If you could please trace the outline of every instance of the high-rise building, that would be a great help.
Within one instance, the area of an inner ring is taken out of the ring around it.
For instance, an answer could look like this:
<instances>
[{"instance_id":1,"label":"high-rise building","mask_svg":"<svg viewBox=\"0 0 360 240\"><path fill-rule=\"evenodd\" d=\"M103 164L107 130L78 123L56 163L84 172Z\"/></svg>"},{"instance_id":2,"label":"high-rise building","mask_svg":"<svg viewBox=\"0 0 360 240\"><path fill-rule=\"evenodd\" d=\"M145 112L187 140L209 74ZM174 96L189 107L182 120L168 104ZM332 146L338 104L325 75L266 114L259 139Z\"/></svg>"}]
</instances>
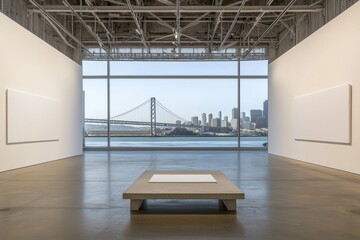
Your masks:
<instances>
[{"instance_id":1,"label":"high-rise building","mask_svg":"<svg viewBox=\"0 0 360 240\"><path fill-rule=\"evenodd\" d=\"M251 109L253 110L250 110L251 123L256 123L256 119L259 118L263 117L262 116L262 110L257 110Z\"/></svg>"},{"instance_id":2,"label":"high-rise building","mask_svg":"<svg viewBox=\"0 0 360 240\"><path fill-rule=\"evenodd\" d=\"M206 124L206 113L203 113L202 116L202 125L205 126Z\"/></svg>"},{"instance_id":3,"label":"high-rise building","mask_svg":"<svg viewBox=\"0 0 360 240\"><path fill-rule=\"evenodd\" d=\"M263 118L265 119L261 121L263 121L261 125L261 128L268 128L268 100L265 100L263 103Z\"/></svg>"},{"instance_id":4,"label":"high-rise building","mask_svg":"<svg viewBox=\"0 0 360 240\"><path fill-rule=\"evenodd\" d=\"M220 111L219 110L218 117L221 121L222 119L222 112Z\"/></svg>"},{"instance_id":5,"label":"high-rise building","mask_svg":"<svg viewBox=\"0 0 360 240\"><path fill-rule=\"evenodd\" d=\"M241 119L246 117L246 116L245 112L241 112L240 115L240 117Z\"/></svg>"},{"instance_id":6,"label":"high-rise building","mask_svg":"<svg viewBox=\"0 0 360 240\"><path fill-rule=\"evenodd\" d=\"M191 123L194 125L199 125L198 117L196 116L192 117L191 118Z\"/></svg>"},{"instance_id":7,"label":"high-rise building","mask_svg":"<svg viewBox=\"0 0 360 240\"><path fill-rule=\"evenodd\" d=\"M218 118L213 118L211 122L211 126L214 127L221 127L221 120Z\"/></svg>"},{"instance_id":8,"label":"high-rise building","mask_svg":"<svg viewBox=\"0 0 360 240\"><path fill-rule=\"evenodd\" d=\"M212 121L213 115L211 114L208 115L208 120L209 126L212 126Z\"/></svg>"},{"instance_id":9,"label":"high-rise building","mask_svg":"<svg viewBox=\"0 0 360 240\"><path fill-rule=\"evenodd\" d=\"M238 117L238 111L239 113L238 108L233 108L232 111L232 119L237 119Z\"/></svg>"},{"instance_id":10,"label":"high-rise building","mask_svg":"<svg viewBox=\"0 0 360 240\"><path fill-rule=\"evenodd\" d=\"M267 118L263 117L258 117L256 120L256 128L267 128Z\"/></svg>"},{"instance_id":11,"label":"high-rise building","mask_svg":"<svg viewBox=\"0 0 360 240\"><path fill-rule=\"evenodd\" d=\"M181 125L181 121L180 120L176 120L176 125Z\"/></svg>"},{"instance_id":12,"label":"high-rise building","mask_svg":"<svg viewBox=\"0 0 360 240\"><path fill-rule=\"evenodd\" d=\"M223 125L223 127L228 127L229 125L228 116L224 116Z\"/></svg>"},{"instance_id":13,"label":"high-rise building","mask_svg":"<svg viewBox=\"0 0 360 240\"><path fill-rule=\"evenodd\" d=\"M268 118L268 100L265 100L263 103L263 116L264 118Z\"/></svg>"},{"instance_id":14,"label":"high-rise building","mask_svg":"<svg viewBox=\"0 0 360 240\"><path fill-rule=\"evenodd\" d=\"M237 130L237 123L238 119L231 119L231 128Z\"/></svg>"},{"instance_id":15,"label":"high-rise building","mask_svg":"<svg viewBox=\"0 0 360 240\"><path fill-rule=\"evenodd\" d=\"M224 119L227 123L228 121L228 116L224 116Z\"/></svg>"}]
</instances>

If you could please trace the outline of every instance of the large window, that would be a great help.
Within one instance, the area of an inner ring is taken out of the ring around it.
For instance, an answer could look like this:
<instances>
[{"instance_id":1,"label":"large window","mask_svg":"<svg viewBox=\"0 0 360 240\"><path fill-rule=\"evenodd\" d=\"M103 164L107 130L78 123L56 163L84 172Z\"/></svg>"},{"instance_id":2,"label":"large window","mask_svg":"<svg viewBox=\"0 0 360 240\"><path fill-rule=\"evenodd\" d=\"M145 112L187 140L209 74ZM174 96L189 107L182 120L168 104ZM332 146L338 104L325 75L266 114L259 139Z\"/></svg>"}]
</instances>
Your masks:
<instances>
[{"instance_id":1,"label":"large window","mask_svg":"<svg viewBox=\"0 0 360 240\"><path fill-rule=\"evenodd\" d=\"M267 61L241 62L240 67L238 61L167 62L83 61L85 106L85 147L155 147L193 148L214 147L228 148L245 147L266 147L267 141L267 106L267 74ZM257 119L250 117L256 113ZM239 67L241 75L245 78L238 75ZM261 110L261 115L256 110Z\"/></svg>"},{"instance_id":2,"label":"large window","mask_svg":"<svg viewBox=\"0 0 360 240\"><path fill-rule=\"evenodd\" d=\"M117 147L126 146L151 147L237 147L237 133L230 126L231 109L237 106L237 79L195 79L191 78L173 79L163 78L165 79L111 79L110 85L111 121L111 146Z\"/></svg>"},{"instance_id":3,"label":"large window","mask_svg":"<svg viewBox=\"0 0 360 240\"><path fill-rule=\"evenodd\" d=\"M108 116L107 111L107 79L83 79L84 101L84 114L85 118L84 131L84 143L86 147L107 147L108 143L108 127L107 120Z\"/></svg>"},{"instance_id":4,"label":"large window","mask_svg":"<svg viewBox=\"0 0 360 240\"><path fill-rule=\"evenodd\" d=\"M267 76L268 70L268 61L261 60L263 61L240 61L240 76L242 76L240 80L240 147L267 147L268 121L268 79L262 76Z\"/></svg>"},{"instance_id":5,"label":"large window","mask_svg":"<svg viewBox=\"0 0 360 240\"><path fill-rule=\"evenodd\" d=\"M266 147L267 145L268 112L267 87L267 79L243 79L243 77L240 81L240 147Z\"/></svg>"}]
</instances>

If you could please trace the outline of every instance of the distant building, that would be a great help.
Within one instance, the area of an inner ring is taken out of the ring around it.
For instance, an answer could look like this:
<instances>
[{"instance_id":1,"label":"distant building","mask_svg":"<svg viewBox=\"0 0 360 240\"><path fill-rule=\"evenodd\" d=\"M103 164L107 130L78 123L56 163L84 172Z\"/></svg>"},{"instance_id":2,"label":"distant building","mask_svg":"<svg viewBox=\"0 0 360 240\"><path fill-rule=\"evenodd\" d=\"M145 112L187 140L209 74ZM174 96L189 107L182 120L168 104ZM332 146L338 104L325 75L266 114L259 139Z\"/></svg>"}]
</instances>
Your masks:
<instances>
[{"instance_id":1,"label":"distant building","mask_svg":"<svg viewBox=\"0 0 360 240\"><path fill-rule=\"evenodd\" d=\"M231 128L237 130L237 123L238 119L231 119L230 126L231 124Z\"/></svg>"},{"instance_id":2,"label":"distant building","mask_svg":"<svg viewBox=\"0 0 360 240\"><path fill-rule=\"evenodd\" d=\"M177 120L176 123L176 125L181 125L181 121L179 120Z\"/></svg>"},{"instance_id":3,"label":"distant building","mask_svg":"<svg viewBox=\"0 0 360 240\"><path fill-rule=\"evenodd\" d=\"M245 112L241 112L240 114L240 118L245 118L246 116Z\"/></svg>"},{"instance_id":4,"label":"distant building","mask_svg":"<svg viewBox=\"0 0 360 240\"><path fill-rule=\"evenodd\" d=\"M232 119L237 119L238 117L238 112L239 114L238 108L233 108L232 111Z\"/></svg>"},{"instance_id":5,"label":"distant building","mask_svg":"<svg viewBox=\"0 0 360 240\"><path fill-rule=\"evenodd\" d=\"M228 127L229 126L228 117L229 116L225 116L223 121L221 121L222 123L222 127Z\"/></svg>"},{"instance_id":6,"label":"distant building","mask_svg":"<svg viewBox=\"0 0 360 240\"><path fill-rule=\"evenodd\" d=\"M244 129L250 129L250 122L244 122L243 124L242 122L241 128Z\"/></svg>"},{"instance_id":7,"label":"distant building","mask_svg":"<svg viewBox=\"0 0 360 240\"><path fill-rule=\"evenodd\" d=\"M256 121L256 128L267 128L267 118L263 117L259 117L261 118L257 118Z\"/></svg>"},{"instance_id":8,"label":"distant building","mask_svg":"<svg viewBox=\"0 0 360 240\"><path fill-rule=\"evenodd\" d=\"M263 116L264 118L268 118L268 100L265 100L263 103Z\"/></svg>"},{"instance_id":9,"label":"distant building","mask_svg":"<svg viewBox=\"0 0 360 240\"><path fill-rule=\"evenodd\" d=\"M242 120L244 121L242 122L250 122L250 117L245 116Z\"/></svg>"},{"instance_id":10,"label":"distant building","mask_svg":"<svg viewBox=\"0 0 360 240\"><path fill-rule=\"evenodd\" d=\"M251 121L250 126L250 130L255 130L256 127L256 123L252 123Z\"/></svg>"},{"instance_id":11,"label":"distant building","mask_svg":"<svg viewBox=\"0 0 360 240\"><path fill-rule=\"evenodd\" d=\"M202 116L202 125L205 126L206 126L206 113L203 113Z\"/></svg>"},{"instance_id":12,"label":"distant building","mask_svg":"<svg viewBox=\"0 0 360 240\"><path fill-rule=\"evenodd\" d=\"M218 117L221 121L222 119L222 112L220 110L218 113Z\"/></svg>"},{"instance_id":13,"label":"distant building","mask_svg":"<svg viewBox=\"0 0 360 240\"><path fill-rule=\"evenodd\" d=\"M209 126L212 126L212 121L213 115L211 114L208 115L208 120Z\"/></svg>"},{"instance_id":14,"label":"distant building","mask_svg":"<svg viewBox=\"0 0 360 240\"><path fill-rule=\"evenodd\" d=\"M259 118L263 117L262 116L262 110L257 110L251 109L253 110L250 110L251 123L256 123L256 119Z\"/></svg>"},{"instance_id":15,"label":"distant building","mask_svg":"<svg viewBox=\"0 0 360 240\"><path fill-rule=\"evenodd\" d=\"M221 120L218 118L213 118L211 122L211 126L214 127L221 127Z\"/></svg>"},{"instance_id":16,"label":"distant building","mask_svg":"<svg viewBox=\"0 0 360 240\"><path fill-rule=\"evenodd\" d=\"M196 116L192 117L191 118L191 122L192 124L197 126L198 125L199 125L198 117Z\"/></svg>"},{"instance_id":17,"label":"distant building","mask_svg":"<svg viewBox=\"0 0 360 240\"><path fill-rule=\"evenodd\" d=\"M263 103L263 113L264 123L262 127L263 128L268 128L268 100L265 100Z\"/></svg>"}]
</instances>

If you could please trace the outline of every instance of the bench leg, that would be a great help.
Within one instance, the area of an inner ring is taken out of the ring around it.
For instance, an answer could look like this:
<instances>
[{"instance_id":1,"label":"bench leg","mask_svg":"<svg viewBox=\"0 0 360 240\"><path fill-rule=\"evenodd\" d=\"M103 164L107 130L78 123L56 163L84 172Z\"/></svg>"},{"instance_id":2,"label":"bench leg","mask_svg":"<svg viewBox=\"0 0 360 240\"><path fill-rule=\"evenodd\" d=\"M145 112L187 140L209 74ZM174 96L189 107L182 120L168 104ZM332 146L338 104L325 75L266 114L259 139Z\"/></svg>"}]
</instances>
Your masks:
<instances>
[{"instance_id":1,"label":"bench leg","mask_svg":"<svg viewBox=\"0 0 360 240\"><path fill-rule=\"evenodd\" d=\"M142 199L131 199L130 202L130 207L131 211L136 211L140 210L143 206L144 200Z\"/></svg>"},{"instance_id":2,"label":"bench leg","mask_svg":"<svg viewBox=\"0 0 360 240\"><path fill-rule=\"evenodd\" d=\"M223 200L220 200L229 212L230 211L236 211L236 199L227 199Z\"/></svg>"}]
</instances>

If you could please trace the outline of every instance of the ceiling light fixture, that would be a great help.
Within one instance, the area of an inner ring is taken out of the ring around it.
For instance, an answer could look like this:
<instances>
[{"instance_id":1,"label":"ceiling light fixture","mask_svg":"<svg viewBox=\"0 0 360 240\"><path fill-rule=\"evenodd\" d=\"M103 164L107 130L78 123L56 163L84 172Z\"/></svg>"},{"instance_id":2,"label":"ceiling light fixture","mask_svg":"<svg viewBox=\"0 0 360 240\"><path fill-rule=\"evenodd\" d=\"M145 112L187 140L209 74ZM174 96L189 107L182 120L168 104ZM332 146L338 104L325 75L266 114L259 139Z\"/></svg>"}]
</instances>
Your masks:
<instances>
[{"instance_id":1,"label":"ceiling light fixture","mask_svg":"<svg viewBox=\"0 0 360 240\"><path fill-rule=\"evenodd\" d=\"M175 31L174 36L176 40L178 39L179 35L177 31Z\"/></svg>"}]
</instances>

